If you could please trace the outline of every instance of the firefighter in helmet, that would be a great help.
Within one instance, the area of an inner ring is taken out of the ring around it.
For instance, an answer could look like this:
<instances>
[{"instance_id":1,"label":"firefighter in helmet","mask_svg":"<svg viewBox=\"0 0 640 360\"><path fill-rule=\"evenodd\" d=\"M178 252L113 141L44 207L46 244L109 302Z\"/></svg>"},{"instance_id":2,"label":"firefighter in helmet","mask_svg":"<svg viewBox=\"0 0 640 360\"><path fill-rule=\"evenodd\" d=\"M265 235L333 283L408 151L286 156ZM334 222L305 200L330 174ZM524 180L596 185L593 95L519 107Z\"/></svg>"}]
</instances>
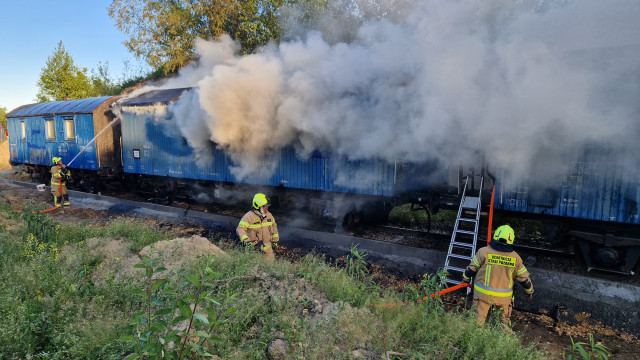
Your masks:
<instances>
[{"instance_id":1,"label":"firefighter in helmet","mask_svg":"<svg viewBox=\"0 0 640 360\"><path fill-rule=\"evenodd\" d=\"M507 328L510 324L510 317L512 308L514 279L519 282L530 299L534 290L529 274L521 258L512 248L515 236L512 228L508 225L497 227L490 245L479 249L463 274L463 282L469 282L471 278L475 278L474 287L474 304L476 308L476 318L480 324L484 324L489 311L492 306L502 310L501 321Z\"/></svg>"},{"instance_id":2,"label":"firefighter in helmet","mask_svg":"<svg viewBox=\"0 0 640 360\"><path fill-rule=\"evenodd\" d=\"M244 245L252 247L260 246L261 251L266 255L269 261L273 261L275 258L272 246L277 245L279 237L277 226L274 217L268 210L270 204L268 199L263 193L256 193L253 199L252 209L244 215L240 221L236 230L240 240Z\"/></svg>"},{"instance_id":3,"label":"firefighter in helmet","mask_svg":"<svg viewBox=\"0 0 640 360\"><path fill-rule=\"evenodd\" d=\"M54 197L54 204L57 208L62 205L66 206L70 206L70 202L68 197L68 193L66 185L67 181L71 178L71 174L69 170L63 163L61 157L54 157L52 161L53 161L53 165L50 171L52 176L51 179L51 191Z\"/></svg>"}]
</instances>

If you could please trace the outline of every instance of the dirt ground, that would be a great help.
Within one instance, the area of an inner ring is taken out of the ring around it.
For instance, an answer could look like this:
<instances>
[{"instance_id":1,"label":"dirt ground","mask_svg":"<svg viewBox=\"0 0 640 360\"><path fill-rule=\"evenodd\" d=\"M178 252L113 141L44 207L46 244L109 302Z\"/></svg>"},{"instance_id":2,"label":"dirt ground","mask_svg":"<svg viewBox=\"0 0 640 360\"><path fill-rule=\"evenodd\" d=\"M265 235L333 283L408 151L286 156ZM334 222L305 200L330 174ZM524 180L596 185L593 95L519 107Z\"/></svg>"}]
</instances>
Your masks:
<instances>
[{"instance_id":1,"label":"dirt ground","mask_svg":"<svg viewBox=\"0 0 640 360\"><path fill-rule=\"evenodd\" d=\"M512 318L515 332L521 335L526 343L535 342L537 346L551 352L553 359L562 359L562 352L571 345L570 336L576 341L589 342L588 335L593 334L595 341L609 348L612 352L609 359L637 360L640 353L640 340L636 336L611 329L596 323L589 318L589 314L581 314L576 327L550 315L541 315L514 311ZM38 202L53 203L49 193L28 189L2 182L3 178L20 179L28 182L28 177L8 165L8 141L0 143L0 194L11 202L12 207L19 210L26 201L33 200ZM208 245L203 235L220 240L221 235L206 233L205 229L178 224L161 223L150 219L144 219L158 226L173 231L177 238L162 246L170 246L175 254L176 261L180 261L185 252L196 251L218 252L217 247ZM87 221L91 223L102 223L111 221L111 217L104 211L72 207L48 212L50 216L60 221L70 222ZM406 285L414 285L417 279L409 279L396 275L390 270L374 266L370 266L376 281L382 286L401 289ZM299 249L288 249L284 246L279 246L276 251L279 258L285 258L291 261L295 261L305 254ZM92 240L96 246L100 244L116 254L122 246L115 238L106 240ZM445 302L452 308L465 303L463 298L446 295ZM134 261L121 258L104 269L109 272L120 271L123 261ZM111 258L115 259L119 257L112 254Z\"/></svg>"}]
</instances>

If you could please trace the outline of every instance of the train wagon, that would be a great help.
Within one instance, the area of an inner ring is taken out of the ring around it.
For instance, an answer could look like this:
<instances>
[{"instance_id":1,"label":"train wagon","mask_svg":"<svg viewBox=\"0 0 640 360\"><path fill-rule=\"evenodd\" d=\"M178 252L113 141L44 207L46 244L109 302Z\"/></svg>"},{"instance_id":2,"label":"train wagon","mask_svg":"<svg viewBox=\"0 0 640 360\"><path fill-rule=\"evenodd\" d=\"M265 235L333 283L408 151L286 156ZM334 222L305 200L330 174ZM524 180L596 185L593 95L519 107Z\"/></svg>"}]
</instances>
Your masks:
<instances>
[{"instance_id":1,"label":"train wagon","mask_svg":"<svg viewBox=\"0 0 640 360\"><path fill-rule=\"evenodd\" d=\"M156 194L165 193L169 195L178 193L177 188L190 181L189 187L198 191L192 194L194 199L205 195L220 197L226 187L233 186L235 192L244 187L251 193L262 187L268 187L276 202L284 201L285 196L282 190L291 189L301 190L294 194L298 197L296 206L308 207L310 201L319 206L317 199L327 192L350 196L347 202L341 197L341 208L354 208L367 199L379 202L384 198L392 198L395 193L394 184L395 164L379 160L363 161L349 161L345 158L318 151L305 158L300 157L292 146L288 145L281 149L272 151L262 158L259 165L248 175L240 176L231 169L238 166L222 148L212 142L206 154L197 161L194 150L183 136L171 111L166 110L185 92L194 90L189 88L156 90L125 99L117 104L122 121L123 166L125 174L132 175L137 187L142 183L148 187L148 192ZM303 191L315 192L315 197Z\"/></svg>"},{"instance_id":2,"label":"train wagon","mask_svg":"<svg viewBox=\"0 0 640 360\"><path fill-rule=\"evenodd\" d=\"M552 245L580 255L589 269L597 269L633 275L640 261L640 220L638 216L640 197L639 166L629 166L629 155L605 146L586 146L582 153L566 163L556 175L542 177L535 171L516 176L500 168L500 164L487 164L481 153L462 164L433 159L420 162L370 160L350 160L326 151L316 151L305 157L300 156L293 145L285 145L264 155L251 173L240 175L234 170L239 167L225 148L211 142L208 148L198 154L183 135L171 107L193 88L154 90L125 98L104 97L26 105L14 110L7 115L10 138L11 164L23 164L42 182L48 182L52 156L59 156L72 168L76 187L93 192L116 179L119 187L124 183L132 190L149 194L151 199L172 202L179 195L195 201L247 202L256 191L271 194L274 205L289 209L304 208L318 215L336 220L355 221L362 219L374 223L384 222L394 204L412 203L432 213L441 208L458 208L465 177L471 176L471 191L477 192L482 177L484 210L488 210L489 195L495 184L494 210L508 216L516 216L542 221Z\"/></svg>"},{"instance_id":3,"label":"train wagon","mask_svg":"<svg viewBox=\"0 0 640 360\"><path fill-rule=\"evenodd\" d=\"M565 171L543 181L536 179L536 174L532 174L526 179L511 177L504 172L498 171L496 182L495 210L502 211L512 216L521 216L542 221L550 240L560 246L572 244L576 253L581 254L588 269L612 270L625 274L633 274L640 258L640 219L638 215L638 204L640 200L640 182L638 176L638 168L629 166L627 157L619 150L594 145L585 147L579 156L565 165Z\"/></svg>"},{"instance_id":4,"label":"train wagon","mask_svg":"<svg viewBox=\"0 0 640 360\"><path fill-rule=\"evenodd\" d=\"M7 114L7 122L10 136L10 161L12 165L24 164L34 178L46 183L50 176L49 171L54 156L60 157L72 170L76 186L87 188L97 186L101 175L116 176L121 167L119 143L120 131L119 126L113 126L115 118L109 107L118 97L106 96L64 101L46 102L21 106Z\"/></svg>"}]
</instances>

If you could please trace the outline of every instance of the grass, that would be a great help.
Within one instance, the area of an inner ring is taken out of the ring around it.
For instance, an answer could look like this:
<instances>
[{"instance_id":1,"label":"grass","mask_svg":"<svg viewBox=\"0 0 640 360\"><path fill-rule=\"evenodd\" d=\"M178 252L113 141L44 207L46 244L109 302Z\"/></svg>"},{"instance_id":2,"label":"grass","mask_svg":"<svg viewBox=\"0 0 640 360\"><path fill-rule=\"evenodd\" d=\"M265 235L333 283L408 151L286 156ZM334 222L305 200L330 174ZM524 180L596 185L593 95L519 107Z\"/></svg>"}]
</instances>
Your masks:
<instances>
[{"instance_id":1,"label":"grass","mask_svg":"<svg viewBox=\"0 0 640 360\"><path fill-rule=\"evenodd\" d=\"M392 208L389 217L389 221L392 223L396 223L402 226L415 227L421 228L427 226L428 218L426 211L416 207L412 209L410 204L406 204ZM434 214L433 214L431 219L432 223L432 227L443 228L452 228L458 212L451 210L441 210Z\"/></svg>"},{"instance_id":2,"label":"grass","mask_svg":"<svg viewBox=\"0 0 640 360\"><path fill-rule=\"evenodd\" d=\"M411 204L406 204L392 208L389 217L389 222L404 226L414 228L423 228L427 226L428 222L428 216L425 210L417 208L411 209ZM523 218L502 216L495 216L493 222L493 227L495 230L497 224L508 224L514 228L517 237L524 234L546 235L542 222ZM453 229L458 211L450 210L441 210L432 216L431 223L432 228L437 229Z\"/></svg>"},{"instance_id":3,"label":"grass","mask_svg":"<svg viewBox=\"0 0 640 360\"><path fill-rule=\"evenodd\" d=\"M66 243L77 243L89 238L98 237L125 238L131 245L131 252L138 252L147 246L155 242L169 239L168 234L160 231L151 224L124 218L120 218L110 222L107 226L88 226L88 223L78 224L70 224L66 223L60 224L60 230L64 235Z\"/></svg>"},{"instance_id":4,"label":"grass","mask_svg":"<svg viewBox=\"0 0 640 360\"><path fill-rule=\"evenodd\" d=\"M404 300L401 294L377 287L372 281L366 266L366 254L356 248L351 250L346 268L327 261L319 254L310 254L294 264L282 260L269 265L258 252L221 245L230 257L202 257L180 269L163 272L162 278L151 276L162 266L161 261L148 258L139 265L140 273L129 278L117 273L106 281L94 282L92 276L104 260L81 247L91 237L112 237L125 239L132 251L171 236L147 224L122 219L103 226L84 224L60 224L40 214L17 215L0 206L0 328L0 359L120 359L126 356L152 358L163 351L170 358L202 358L208 353L227 359L264 359L270 356L288 359L349 359L356 353L380 357L389 351L405 354L391 359L543 359L546 355L529 346L523 347L518 337L491 326L479 327L466 311L446 312L439 301L389 308L374 308L369 305L398 303ZM411 294L417 296L431 292L437 281L436 275L426 277L422 285ZM81 261L71 261L63 254L66 244L75 244ZM186 337L173 327L186 320L197 329ZM277 339L286 344L279 355L273 345ZM173 351L169 340L178 345L182 352Z\"/></svg>"}]
</instances>

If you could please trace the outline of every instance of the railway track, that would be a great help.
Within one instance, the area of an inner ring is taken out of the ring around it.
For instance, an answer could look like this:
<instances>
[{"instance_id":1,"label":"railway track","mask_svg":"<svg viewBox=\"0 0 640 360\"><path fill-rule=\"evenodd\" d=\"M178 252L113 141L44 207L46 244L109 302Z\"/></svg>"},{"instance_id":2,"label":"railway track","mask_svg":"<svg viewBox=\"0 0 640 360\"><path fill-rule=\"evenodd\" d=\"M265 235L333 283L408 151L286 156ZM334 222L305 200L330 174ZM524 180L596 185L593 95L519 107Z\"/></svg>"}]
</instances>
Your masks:
<instances>
[{"instance_id":1,"label":"railway track","mask_svg":"<svg viewBox=\"0 0 640 360\"><path fill-rule=\"evenodd\" d=\"M451 229L436 229L428 231L391 225L379 225L375 226L357 225L346 228L340 226L334 221L316 218L311 214L298 211L294 213L288 211L271 209L279 225L295 224L310 230L332 233L340 233L405 246L443 251L447 251L451 237ZM640 276L629 276L624 274L608 273L587 270L572 249L554 249L538 237L527 235L517 240L514 249L520 253L527 266L537 266L548 270L568 272L576 275L593 276L640 285ZM242 217L249 207L239 204L230 204L212 200L208 204L196 203L185 197L177 197L169 206L191 211L199 211L207 213L233 216L238 218ZM154 198L152 194L127 191L123 192L118 192L106 190L103 195L135 201L159 204L163 205L167 202L165 198ZM480 231L479 239L482 239L487 230L483 227ZM30 183L22 183L23 186L30 186ZM477 246L482 247L481 240Z\"/></svg>"},{"instance_id":2,"label":"railway track","mask_svg":"<svg viewBox=\"0 0 640 360\"><path fill-rule=\"evenodd\" d=\"M446 243L445 250L448 245L451 238L451 232L428 232L423 230L411 229L387 225L380 225L375 227L378 230L382 232L388 232L403 235L408 235L417 237L438 239L437 242ZM542 254L552 256L557 256L569 258L573 257L575 255L562 250L551 249L544 247L540 247L517 244L513 246L516 251L524 250L540 252ZM480 242L478 246L483 246Z\"/></svg>"}]
</instances>

